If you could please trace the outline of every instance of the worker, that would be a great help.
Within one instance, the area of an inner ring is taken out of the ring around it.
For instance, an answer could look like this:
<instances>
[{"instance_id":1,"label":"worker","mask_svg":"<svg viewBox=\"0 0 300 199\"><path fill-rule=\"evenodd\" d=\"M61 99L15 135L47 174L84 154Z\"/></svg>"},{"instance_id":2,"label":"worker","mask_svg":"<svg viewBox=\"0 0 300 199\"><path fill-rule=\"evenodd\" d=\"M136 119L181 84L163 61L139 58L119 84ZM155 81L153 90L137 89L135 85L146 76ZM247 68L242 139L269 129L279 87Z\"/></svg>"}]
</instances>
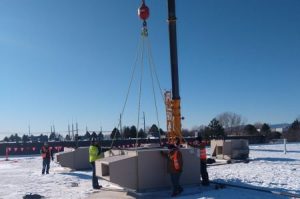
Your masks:
<instances>
[{"instance_id":1,"label":"worker","mask_svg":"<svg viewBox=\"0 0 300 199\"><path fill-rule=\"evenodd\" d=\"M202 183L203 186L208 186L209 184L209 178L207 170L207 163L206 148L205 144L202 140L202 137L199 135L196 140L196 146L200 151L200 167Z\"/></svg>"},{"instance_id":2,"label":"worker","mask_svg":"<svg viewBox=\"0 0 300 199\"><path fill-rule=\"evenodd\" d=\"M161 151L161 154L168 159L168 171L170 174L172 185L172 192L171 196L174 197L181 193L183 190L183 189L180 185L179 180L180 182L180 177L183 169L183 165L182 154L178 148L175 145L171 144L168 146L169 150L166 154L164 151Z\"/></svg>"},{"instance_id":3,"label":"worker","mask_svg":"<svg viewBox=\"0 0 300 199\"><path fill-rule=\"evenodd\" d=\"M50 164L51 158L53 162L53 160L54 160L52 151L49 147L48 142L44 142L44 144L41 149L40 152L42 156L43 161L42 166L42 175L44 175L46 171L46 175L47 174L49 174Z\"/></svg>"},{"instance_id":4,"label":"worker","mask_svg":"<svg viewBox=\"0 0 300 199\"><path fill-rule=\"evenodd\" d=\"M91 142L91 144L89 148L89 161L92 167L92 185L94 189L101 189L102 187L103 186L99 185L98 179L96 175L96 171L95 162L97 159L100 159L101 149L100 145L97 139L98 138L92 137Z\"/></svg>"}]
</instances>

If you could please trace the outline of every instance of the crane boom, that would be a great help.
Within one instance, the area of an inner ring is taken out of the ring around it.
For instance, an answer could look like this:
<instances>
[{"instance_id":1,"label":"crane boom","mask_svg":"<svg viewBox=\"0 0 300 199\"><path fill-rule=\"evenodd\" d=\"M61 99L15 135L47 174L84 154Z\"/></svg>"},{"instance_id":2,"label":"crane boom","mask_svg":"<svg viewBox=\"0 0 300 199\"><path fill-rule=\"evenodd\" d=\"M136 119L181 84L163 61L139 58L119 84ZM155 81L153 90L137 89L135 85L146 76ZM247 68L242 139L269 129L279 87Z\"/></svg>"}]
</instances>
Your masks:
<instances>
[{"instance_id":1,"label":"crane boom","mask_svg":"<svg viewBox=\"0 0 300 199\"><path fill-rule=\"evenodd\" d=\"M175 10L175 0L168 0L168 16L169 32L170 54L171 69L172 89L172 93L165 92L165 101L167 113L167 122L168 138L169 142L173 142L176 137L182 138L181 129L181 113L180 106L179 83L178 66L177 45L176 21L177 20ZM169 97L172 96L172 99Z\"/></svg>"}]
</instances>

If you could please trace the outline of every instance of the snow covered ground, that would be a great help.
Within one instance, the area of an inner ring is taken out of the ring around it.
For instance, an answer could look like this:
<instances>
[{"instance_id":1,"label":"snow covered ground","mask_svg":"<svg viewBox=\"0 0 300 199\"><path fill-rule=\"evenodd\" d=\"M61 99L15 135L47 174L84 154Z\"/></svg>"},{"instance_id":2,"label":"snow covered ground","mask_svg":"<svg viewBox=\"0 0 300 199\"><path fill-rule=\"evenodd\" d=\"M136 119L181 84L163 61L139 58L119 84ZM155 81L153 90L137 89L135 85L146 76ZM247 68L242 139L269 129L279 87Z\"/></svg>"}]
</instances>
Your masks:
<instances>
[{"instance_id":1,"label":"snow covered ground","mask_svg":"<svg viewBox=\"0 0 300 199\"><path fill-rule=\"evenodd\" d=\"M41 175L41 158L38 156L31 157L20 157L10 158L10 161L4 161L4 158L0 158L0 199L12 199L21 198L27 193L39 194L47 198L60 199L103 198L114 198L109 196L109 191L105 195L101 195L101 191L96 193L91 189L91 171L72 171L62 167L51 161L50 175ZM283 144L269 145L256 145L250 146L250 157L251 161L248 163L239 163L208 167L210 179L214 181L223 182L251 187L264 187L271 191L291 192L300 194L300 143L296 144L287 144L288 153L283 154ZM229 187L219 190L209 189L198 187L186 187L182 196L176 198L185 199L189 198L202 199L252 198L262 199L281 198L290 198L285 196L281 196L274 194L255 191ZM112 184L101 180L100 183L106 188L121 190L121 187ZM151 198L165 198L169 196L169 191L164 191L148 197Z\"/></svg>"},{"instance_id":2,"label":"snow covered ground","mask_svg":"<svg viewBox=\"0 0 300 199\"><path fill-rule=\"evenodd\" d=\"M250 157L251 161L247 164L243 163L235 164L228 164L220 166L210 167L208 170L211 180L216 180L222 182L228 182L232 184L239 184L245 186L249 185L254 186L269 188L275 191L287 191L296 193L300 195L300 144L288 144L287 147L288 152L285 155L283 152L283 144L278 144L276 145L264 145L250 146Z\"/></svg>"},{"instance_id":3,"label":"snow covered ground","mask_svg":"<svg viewBox=\"0 0 300 199\"><path fill-rule=\"evenodd\" d=\"M61 166L51 161L50 174L46 175L41 175L42 161L40 156L35 156L33 157L23 157L9 158L10 161L4 161L4 158L0 159L0 199L18 199L29 193L42 195L47 198L60 199L77 199L86 198L93 193L91 179L92 171L70 171L70 169L59 167ZM119 189L119 187L106 182L101 182L103 187Z\"/></svg>"}]
</instances>

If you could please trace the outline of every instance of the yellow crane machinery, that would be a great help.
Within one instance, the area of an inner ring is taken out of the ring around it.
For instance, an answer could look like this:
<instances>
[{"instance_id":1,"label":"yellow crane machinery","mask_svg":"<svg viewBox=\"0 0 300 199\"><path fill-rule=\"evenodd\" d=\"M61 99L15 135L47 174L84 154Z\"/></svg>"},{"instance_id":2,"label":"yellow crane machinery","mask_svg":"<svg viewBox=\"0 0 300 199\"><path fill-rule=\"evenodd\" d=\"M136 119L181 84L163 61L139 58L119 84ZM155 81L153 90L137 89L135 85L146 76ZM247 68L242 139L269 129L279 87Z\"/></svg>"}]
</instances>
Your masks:
<instances>
[{"instance_id":1,"label":"yellow crane machinery","mask_svg":"<svg viewBox=\"0 0 300 199\"><path fill-rule=\"evenodd\" d=\"M171 91L166 91L164 94L165 100L166 112L167 132L168 143L174 143L176 139L176 138L180 138L180 139L182 143L181 124L181 119L180 104L180 100L173 100Z\"/></svg>"}]
</instances>

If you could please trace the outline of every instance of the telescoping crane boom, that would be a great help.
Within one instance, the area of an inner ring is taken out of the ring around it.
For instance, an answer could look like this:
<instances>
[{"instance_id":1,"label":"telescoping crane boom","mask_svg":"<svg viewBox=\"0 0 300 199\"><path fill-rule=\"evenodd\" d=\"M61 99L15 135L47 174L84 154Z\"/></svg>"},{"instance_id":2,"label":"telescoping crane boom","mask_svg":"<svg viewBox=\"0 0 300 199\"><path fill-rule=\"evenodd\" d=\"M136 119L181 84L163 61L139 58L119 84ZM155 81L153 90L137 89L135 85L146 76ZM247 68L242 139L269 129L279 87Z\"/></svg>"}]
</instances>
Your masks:
<instances>
[{"instance_id":1,"label":"telescoping crane boom","mask_svg":"<svg viewBox=\"0 0 300 199\"><path fill-rule=\"evenodd\" d=\"M168 0L168 19L169 33L170 53L171 71L172 87L172 91L168 91L164 93L166 109L167 131L167 137L169 142L171 143L175 142L175 139L179 137L182 142L181 123L181 113L180 106L179 83L178 67L177 44L176 21L177 20L175 12L175 0ZM147 25L146 21L150 14L149 9L146 5L145 0L142 0L142 4L138 10L138 15L143 21L143 28L145 31L142 32L147 32Z\"/></svg>"}]
</instances>

